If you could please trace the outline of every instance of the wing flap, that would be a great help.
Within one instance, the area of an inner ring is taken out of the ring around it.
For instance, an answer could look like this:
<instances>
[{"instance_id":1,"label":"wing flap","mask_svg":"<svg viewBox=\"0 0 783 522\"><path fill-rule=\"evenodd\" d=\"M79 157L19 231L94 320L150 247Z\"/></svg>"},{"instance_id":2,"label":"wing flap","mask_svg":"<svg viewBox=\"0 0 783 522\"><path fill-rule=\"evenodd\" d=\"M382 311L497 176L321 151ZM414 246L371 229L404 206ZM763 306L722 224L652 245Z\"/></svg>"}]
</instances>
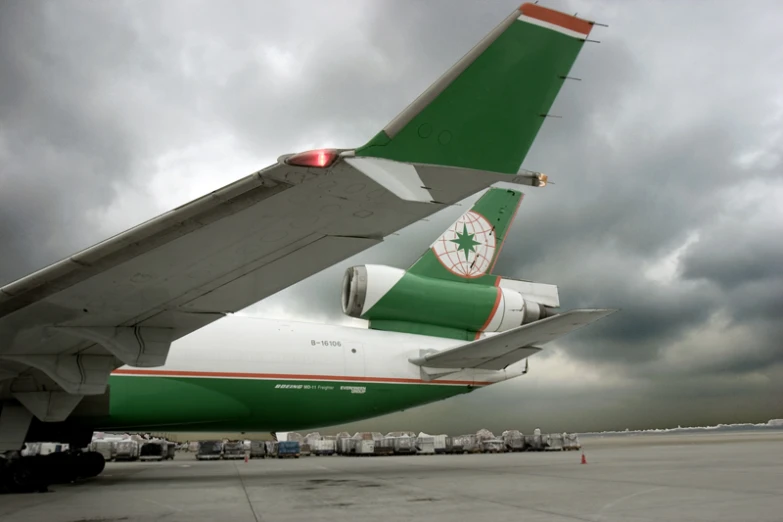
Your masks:
<instances>
[{"instance_id":1,"label":"wing flap","mask_svg":"<svg viewBox=\"0 0 783 522\"><path fill-rule=\"evenodd\" d=\"M542 345L602 318L616 311L609 309L585 309L571 311L518 327L496 335L490 336L450 349L435 353L431 353L409 361L416 365L429 368L466 368L498 370L536 353L541 349L534 345Z\"/></svg>"}]
</instances>

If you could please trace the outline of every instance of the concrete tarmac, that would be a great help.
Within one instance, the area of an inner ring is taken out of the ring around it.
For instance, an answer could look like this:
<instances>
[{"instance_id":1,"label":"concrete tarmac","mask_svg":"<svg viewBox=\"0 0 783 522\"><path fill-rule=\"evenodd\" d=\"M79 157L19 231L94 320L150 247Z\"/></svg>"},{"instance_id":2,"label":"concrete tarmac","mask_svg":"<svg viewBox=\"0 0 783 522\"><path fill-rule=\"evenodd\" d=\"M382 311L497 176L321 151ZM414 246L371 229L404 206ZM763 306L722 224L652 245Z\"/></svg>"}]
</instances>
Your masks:
<instances>
[{"instance_id":1,"label":"concrete tarmac","mask_svg":"<svg viewBox=\"0 0 783 522\"><path fill-rule=\"evenodd\" d=\"M102 476L82 484L53 486L50 493L0 496L0 521L94 522L163 520L168 521L364 522L371 521L575 521L783 521L783 431L759 433L625 436L582 439L588 464L581 465L579 452L525 453L481 455L382 457L304 457L300 459L198 462L191 454L181 454L175 461L159 462L110 463Z\"/></svg>"}]
</instances>

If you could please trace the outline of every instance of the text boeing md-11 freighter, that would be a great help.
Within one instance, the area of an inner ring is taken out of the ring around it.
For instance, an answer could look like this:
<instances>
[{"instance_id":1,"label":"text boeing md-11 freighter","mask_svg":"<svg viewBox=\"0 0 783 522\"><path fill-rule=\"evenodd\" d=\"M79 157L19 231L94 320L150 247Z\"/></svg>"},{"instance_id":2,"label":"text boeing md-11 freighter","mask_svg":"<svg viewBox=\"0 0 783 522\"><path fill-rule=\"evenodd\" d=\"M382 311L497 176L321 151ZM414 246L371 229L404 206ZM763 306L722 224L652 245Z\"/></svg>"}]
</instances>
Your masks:
<instances>
[{"instance_id":1,"label":"text boeing md-11 freighter","mask_svg":"<svg viewBox=\"0 0 783 522\"><path fill-rule=\"evenodd\" d=\"M513 280L490 274L522 196L518 185L545 185L544 175L519 173L520 166L594 23L531 4L523 4L365 145L351 150L321 150L282 156L278 163L0 288L0 445L2 478L16 488L99 474L105 466L101 454L77 451L40 458L19 458L18 451L26 441L59 441L78 449L87 446L94 430L153 431L240 431L305 429L367 418L443 399L523 374L527 358L547 342L610 313L606 310L575 310L555 315L559 300L556 286ZM385 236L499 182L508 182L489 190L407 271L375 264L350 268L343 281L342 306L347 315L369 319L369 329L225 317L382 241Z\"/></svg>"}]
</instances>

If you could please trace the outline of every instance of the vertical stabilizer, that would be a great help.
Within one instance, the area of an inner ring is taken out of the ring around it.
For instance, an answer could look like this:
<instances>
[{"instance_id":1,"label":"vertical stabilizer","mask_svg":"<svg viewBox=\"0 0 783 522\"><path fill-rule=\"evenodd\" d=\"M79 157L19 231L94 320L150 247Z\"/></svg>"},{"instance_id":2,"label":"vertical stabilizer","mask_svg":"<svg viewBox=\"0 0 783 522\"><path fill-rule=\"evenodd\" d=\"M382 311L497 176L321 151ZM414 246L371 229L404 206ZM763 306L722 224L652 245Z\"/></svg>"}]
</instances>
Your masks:
<instances>
[{"instance_id":1,"label":"vertical stabilizer","mask_svg":"<svg viewBox=\"0 0 783 522\"><path fill-rule=\"evenodd\" d=\"M495 285L498 276L490 275L501 252L503 244L523 197L523 193L519 190L494 187L488 190L471 208L461 216L433 243L428 251L408 269L409 273L428 277L466 282Z\"/></svg>"}]
</instances>

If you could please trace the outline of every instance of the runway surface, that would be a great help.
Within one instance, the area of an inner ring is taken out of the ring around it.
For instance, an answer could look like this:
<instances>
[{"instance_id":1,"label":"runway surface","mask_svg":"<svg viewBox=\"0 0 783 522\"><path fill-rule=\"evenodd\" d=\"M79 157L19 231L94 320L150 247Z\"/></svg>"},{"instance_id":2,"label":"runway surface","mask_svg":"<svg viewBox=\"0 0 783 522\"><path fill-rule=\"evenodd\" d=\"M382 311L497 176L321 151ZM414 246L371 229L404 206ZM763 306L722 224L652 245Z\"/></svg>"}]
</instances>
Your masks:
<instances>
[{"instance_id":1,"label":"runway surface","mask_svg":"<svg viewBox=\"0 0 783 522\"><path fill-rule=\"evenodd\" d=\"M421 520L432 521L674 521L783 521L783 431L760 433L627 436L583 439L588 464L581 465L579 452L527 453L479 455L384 457L308 457L295 460L272 460L197 462L191 454L180 455L175 461L146 463L110 463L101 477L81 484L53 486L50 493L0 496L0 521L103 522L124 520L207 521L310 521L349 522Z\"/></svg>"}]
</instances>

